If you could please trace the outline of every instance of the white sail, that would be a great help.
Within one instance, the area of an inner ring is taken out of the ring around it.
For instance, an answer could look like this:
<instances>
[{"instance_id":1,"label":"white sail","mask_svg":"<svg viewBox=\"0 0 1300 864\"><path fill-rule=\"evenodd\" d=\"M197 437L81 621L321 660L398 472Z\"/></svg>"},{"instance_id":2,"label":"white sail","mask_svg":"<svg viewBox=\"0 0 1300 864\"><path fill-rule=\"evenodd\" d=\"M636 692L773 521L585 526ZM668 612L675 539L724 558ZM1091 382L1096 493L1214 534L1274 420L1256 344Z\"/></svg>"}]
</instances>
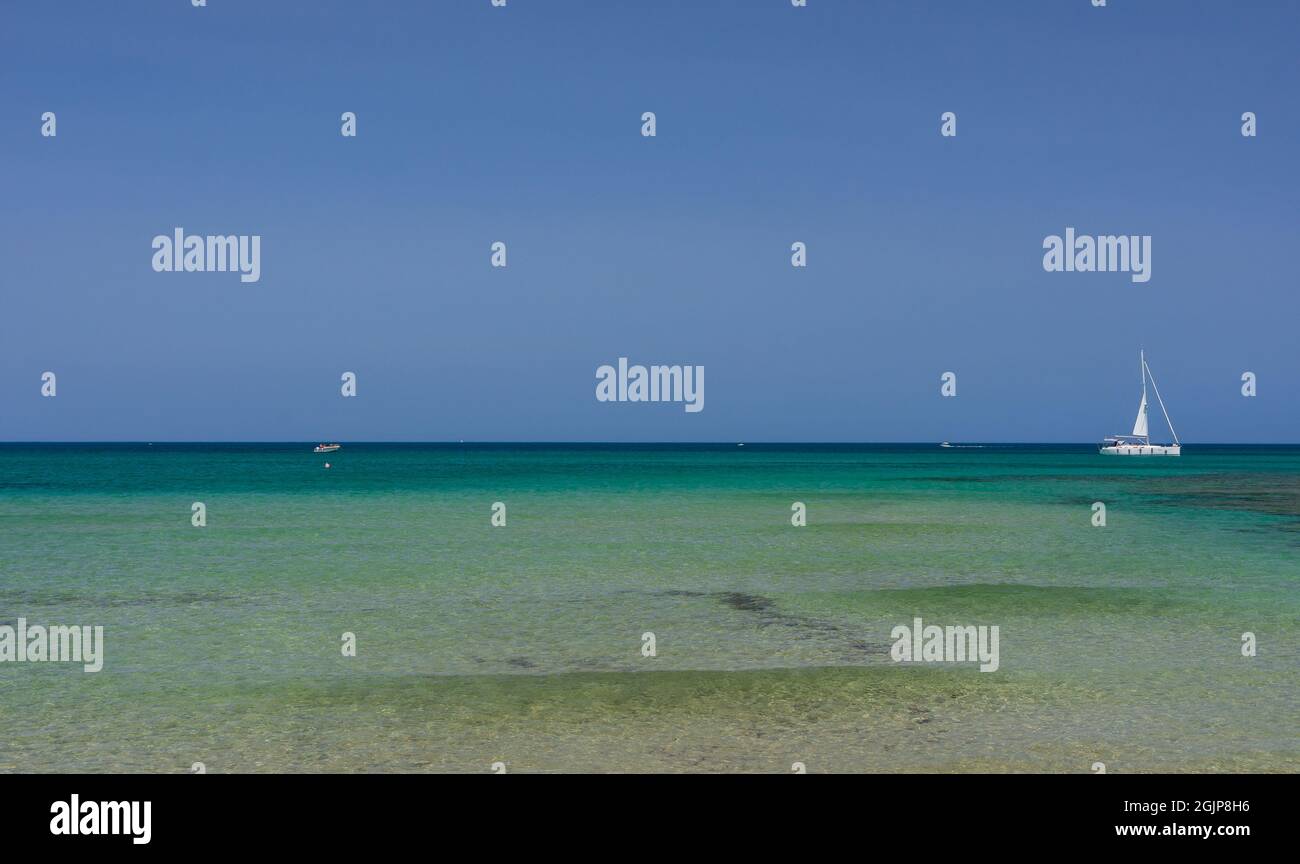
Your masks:
<instances>
[{"instance_id":1,"label":"white sail","mask_svg":"<svg viewBox=\"0 0 1300 864\"><path fill-rule=\"evenodd\" d=\"M1148 415L1147 408L1148 404L1145 392L1144 392L1133 428L1132 434L1134 437L1145 438L1148 436Z\"/></svg>"}]
</instances>

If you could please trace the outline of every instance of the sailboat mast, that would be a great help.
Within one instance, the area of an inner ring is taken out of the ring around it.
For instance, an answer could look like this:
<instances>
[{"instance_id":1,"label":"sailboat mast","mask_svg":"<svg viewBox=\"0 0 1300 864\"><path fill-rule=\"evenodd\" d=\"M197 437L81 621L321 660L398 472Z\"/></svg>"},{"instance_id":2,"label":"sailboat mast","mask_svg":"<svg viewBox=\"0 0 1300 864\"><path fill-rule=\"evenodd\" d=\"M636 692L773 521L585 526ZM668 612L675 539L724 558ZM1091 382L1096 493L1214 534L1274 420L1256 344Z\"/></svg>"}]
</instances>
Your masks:
<instances>
[{"instance_id":1,"label":"sailboat mast","mask_svg":"<svg viewBox=\"0 0 1300 864\"><path fill-rule=\"evenodd\" d=\"M1174 441L1174 445L1179 445L1180 442L1164 405L1154 378L1145 362L1143 356L1143 365L1145 374L1150 376L1152 386L1157 396L1157 398Z\"/></svg>"},{"instance_id":2,"label":"sailboat mast","mask_svg":"<svg viewBox=\"0 0 1300 864\"><path fill-rule=\"evenodd\" d=\"M1147 403L1146 390L1146 378L1149 371L1145 362L1144 349L1140 349L1141 372L1143 392L1141 405L1145 406ZM1148 434L1145 437L1145 443L1150 444L1149 429L1149 425L1147 429Z\"/></svg>"}]
</instances>

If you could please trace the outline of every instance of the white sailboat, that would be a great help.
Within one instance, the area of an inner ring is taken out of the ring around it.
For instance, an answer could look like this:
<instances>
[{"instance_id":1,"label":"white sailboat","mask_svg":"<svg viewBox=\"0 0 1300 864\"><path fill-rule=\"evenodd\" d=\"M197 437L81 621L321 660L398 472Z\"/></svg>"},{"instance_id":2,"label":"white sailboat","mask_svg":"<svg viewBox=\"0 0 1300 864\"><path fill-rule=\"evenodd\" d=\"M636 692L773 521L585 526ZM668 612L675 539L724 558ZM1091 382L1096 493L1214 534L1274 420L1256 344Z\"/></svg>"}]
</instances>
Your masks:
<instances>
[{"instance_id":1,"label":"white sailboat","mask_svg":"<svg viewBox=\"0 0 1300 864\"><path fill-rule=\"evenodd\" d=\"M1142 374L1142 396L1132 433L1128 435L1118 435L1105 438L1100 448L1100 453L1108 455L1162 455L1177 456L1181 454L1181 446L1152 374L1142 351L1140 354ZM1148 416L1147 383L1149 379L1173 439L1173 444L1162 445L1150 443Z\"/></svg>"}]
</instances>

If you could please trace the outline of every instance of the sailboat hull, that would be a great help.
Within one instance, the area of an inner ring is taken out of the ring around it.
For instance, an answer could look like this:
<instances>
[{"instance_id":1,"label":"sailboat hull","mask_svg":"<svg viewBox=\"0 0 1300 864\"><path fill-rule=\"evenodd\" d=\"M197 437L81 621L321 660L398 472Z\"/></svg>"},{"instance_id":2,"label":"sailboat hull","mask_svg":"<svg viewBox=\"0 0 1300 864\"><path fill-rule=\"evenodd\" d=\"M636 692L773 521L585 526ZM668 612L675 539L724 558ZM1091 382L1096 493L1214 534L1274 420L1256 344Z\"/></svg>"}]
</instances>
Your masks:
<instances>
[{"instance_id":1,"label":"sailboat hull","mask_svg":"<svg viewBox=\"0 0 1300 864\"><path fill-rule=\"evenodd\" d=\"M1104 455L1137 456L1181 456L1181 445L1120 444L1104 446L1100 448L1100 453Z\"/></svg>"}]
</instances>

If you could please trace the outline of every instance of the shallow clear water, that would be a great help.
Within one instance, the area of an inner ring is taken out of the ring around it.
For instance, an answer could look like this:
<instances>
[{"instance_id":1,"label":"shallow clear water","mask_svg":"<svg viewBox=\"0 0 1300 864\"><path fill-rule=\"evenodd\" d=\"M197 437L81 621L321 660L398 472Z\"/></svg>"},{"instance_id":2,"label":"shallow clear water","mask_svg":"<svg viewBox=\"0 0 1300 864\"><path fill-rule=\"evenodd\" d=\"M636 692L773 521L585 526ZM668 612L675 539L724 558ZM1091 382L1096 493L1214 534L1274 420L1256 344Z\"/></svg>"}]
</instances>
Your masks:
<instances>
[{"instance_id":1,"label":"shallow clear water","mask_svg":"<svg viewBox=\"0 0 1300 864\"><path fill-rule=\"evenodd\" d=\"M1300 447L1188 447L1180 459L1106 458L1085 447L357 445L320 457L302 445L0 445L0 624L91 624L105 627L105 668L90 675L74 664L0 662L0 771L185 771L198 760L214 771L486 770L496 760L512 771L788 771L795 760L815 771L972 770L1121 771L1300 770L1297 624L1300 619ZM890 629L917 616L933 624L999 625L1000 669L983 674L970 664L894 664ZM508 526L489 525L493 501L506 502ZM207 528L190 526L193 501L207 505ZM790 525L793 501L807 504L807 527ZM1258 657L1241 656L1243 632L1257 635ZM1092 502L1107 504L1107 526L1092 527ZM342 656L340 636L356 633L357 657ZM641 656L644 632L655 633L657 657Z\"/></svg>"}]
</instances>

